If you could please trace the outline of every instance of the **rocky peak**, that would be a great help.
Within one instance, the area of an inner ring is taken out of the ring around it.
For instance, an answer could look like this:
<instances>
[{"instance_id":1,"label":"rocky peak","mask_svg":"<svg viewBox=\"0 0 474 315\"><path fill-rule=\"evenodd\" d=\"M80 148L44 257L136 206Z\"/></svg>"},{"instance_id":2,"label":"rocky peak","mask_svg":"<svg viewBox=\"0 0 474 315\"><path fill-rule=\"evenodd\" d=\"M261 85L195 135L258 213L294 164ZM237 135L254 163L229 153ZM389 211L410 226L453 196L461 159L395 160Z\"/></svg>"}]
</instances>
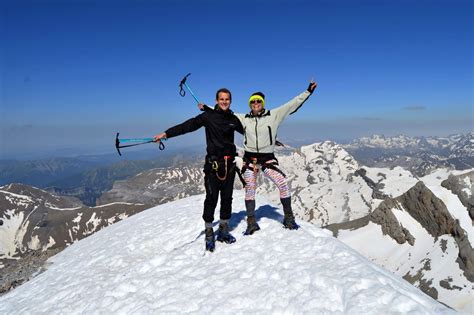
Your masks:
<instances>
[{"instance_id":1,"label":"rocky peak","mask_svg":"<svg viewBox=\"0 0 474 315\"><path fill-rule=\"evenodd\" d=\"M466 208L470 217L474 222L474 170L465 174L459 175L449 175L449 177L441 183L441 185L456 194L461 202Z\"/></svg>"},{"instance_id":2,"label":"rocky peak","mask_svg":"<svg viewBox=\"0 0 474 315\"><path fill-rule=\"evenodd\" d=\"M330 141L326 141L321 143L315 143L311 145L301 147L301 155L304 159L304 163L307 165L318 165L324 168L328 168L337 169L339 174L345 177L350 173L355 172L359 167L357 162L342 146Z\"/></svg>"},{"instance_id":3,"label":"rocky peak","mask_svg":"<svg viewBox=\"0 0 474 315\"><path fill-rule=\"evenodd\" d=\"M402 195L396 198L396 199L411 216L416 220L434 237L438 237L444 234L451 234L456 225L456 221L451 216L444 203L437 197L425 186L423 182L419 181L418 183Z\"/></svg>"}]
</instances>

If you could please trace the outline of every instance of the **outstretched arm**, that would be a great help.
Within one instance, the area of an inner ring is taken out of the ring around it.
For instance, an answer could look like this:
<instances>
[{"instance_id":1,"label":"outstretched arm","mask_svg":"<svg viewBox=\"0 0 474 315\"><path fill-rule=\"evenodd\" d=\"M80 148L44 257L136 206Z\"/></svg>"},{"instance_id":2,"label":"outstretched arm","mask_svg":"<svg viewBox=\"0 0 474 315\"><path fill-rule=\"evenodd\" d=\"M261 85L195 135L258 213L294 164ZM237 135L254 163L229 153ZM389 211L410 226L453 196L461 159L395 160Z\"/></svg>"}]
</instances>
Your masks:
<instances>
[{"instance_id":1,"label":"outstretched arm","mask_svg":"<svg viewBox=\"0 0 474 315\"><path fill-rule=\"evenodd\" d=\"M164 132L156 135L154 137L154 141L157 142L164 138L170 138L185 134L191 132L192 132L204 126L204 119L203 117L204 113L200 115L199 115L184 122L168 129Z\"/></svg>"}]
</instances>

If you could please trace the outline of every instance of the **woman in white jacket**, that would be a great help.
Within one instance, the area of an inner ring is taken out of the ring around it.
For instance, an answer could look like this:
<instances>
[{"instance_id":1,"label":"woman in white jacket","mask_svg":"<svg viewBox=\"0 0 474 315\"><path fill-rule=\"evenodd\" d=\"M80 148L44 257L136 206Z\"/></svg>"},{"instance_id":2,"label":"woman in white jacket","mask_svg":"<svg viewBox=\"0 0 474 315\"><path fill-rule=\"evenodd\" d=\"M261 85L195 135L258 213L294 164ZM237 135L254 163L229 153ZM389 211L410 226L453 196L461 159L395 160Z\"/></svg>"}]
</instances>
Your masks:
<instances>
[{"instance_id":1,"label":"woman in white jacket","mask_svg":"<svg viewBox=\"0 0 474 315\"><path fill-rule=\"evenodd\" d=\"M260 229L255 218L255 202L256 180L257 175L260 170L276 184L280 192L280 199L282 203L284 212L284 217L283 224L285 228L292 229L297 229L298 225L296 224L291 205L291 196L287 182L284 174L278 167L278 162L274 154L275 145L278 128L285 118L297 111L315 90L317 86L317 82L311 81L306 91L300 94L285 104L271 110L265 109L265 97L263 93L259 92L254 93L250 96L249 101L250 113L246 114L235 114L242 123L244 130L244 147L245 151L242 172L245 183L245 200L248 226L245 234L250 235Z\"/></svg>"}]
</instances>

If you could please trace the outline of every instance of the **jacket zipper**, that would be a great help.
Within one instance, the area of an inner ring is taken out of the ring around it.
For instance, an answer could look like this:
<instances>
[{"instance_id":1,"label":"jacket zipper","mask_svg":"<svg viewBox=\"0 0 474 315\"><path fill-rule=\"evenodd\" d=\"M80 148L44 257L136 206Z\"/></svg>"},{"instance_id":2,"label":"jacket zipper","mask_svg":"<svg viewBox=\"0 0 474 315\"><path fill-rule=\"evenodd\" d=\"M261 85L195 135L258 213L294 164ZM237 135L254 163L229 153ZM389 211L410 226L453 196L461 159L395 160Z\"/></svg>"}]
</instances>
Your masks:
<instances>
[{"instance_id":1,"label":"jacket zipper","mask_svg":"<svg viewBox=\"0 0 474 315\"><path fill-rule=\"evenodd\" d=\"M258 133L257 129L258 121L256 116L255 119L255 123L256 121L255 127L256 141L256 145L257 153L259 153L258 142Z\"/></svg>"},{"instance_id":2,"label":"jacket zipper","mask_svg":"<svg viewBox=\"0 0 474 315\"><path fill-rule=\"evenodd\" d=\"M247 138L246 131L246 127L244 127L244 144L247 145Z\"/></svg>"},{"instance_id":3,"label":"jacket zipper","mask_svg":"<svg viewBox=\"0 0 474 315\"><path fill-rule=\"evenodd\" d=\"M272 138L272 131L270 126L268 126L269 133L270 139L270 145L274 144L273 143Z\"/></svg>"}]
</instances>

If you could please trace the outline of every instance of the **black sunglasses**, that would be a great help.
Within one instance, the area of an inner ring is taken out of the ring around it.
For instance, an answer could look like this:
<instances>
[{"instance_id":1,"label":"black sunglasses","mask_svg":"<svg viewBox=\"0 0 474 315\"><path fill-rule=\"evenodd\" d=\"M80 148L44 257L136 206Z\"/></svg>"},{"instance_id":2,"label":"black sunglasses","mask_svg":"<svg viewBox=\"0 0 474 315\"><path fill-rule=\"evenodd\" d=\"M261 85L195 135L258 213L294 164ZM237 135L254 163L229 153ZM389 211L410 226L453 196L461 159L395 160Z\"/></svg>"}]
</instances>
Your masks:
<instances>
[{"instance_id":1,"label":"black sunglasses","mask_svg":"<svg viewBox=\"0 0 474 315\"><path fill-rule=\"evenodd\" d=\"M262 101L261 99L254 99L250 101L250 104L257 103L259 104L263 102Z\"/></svg>"}]
</instances>

